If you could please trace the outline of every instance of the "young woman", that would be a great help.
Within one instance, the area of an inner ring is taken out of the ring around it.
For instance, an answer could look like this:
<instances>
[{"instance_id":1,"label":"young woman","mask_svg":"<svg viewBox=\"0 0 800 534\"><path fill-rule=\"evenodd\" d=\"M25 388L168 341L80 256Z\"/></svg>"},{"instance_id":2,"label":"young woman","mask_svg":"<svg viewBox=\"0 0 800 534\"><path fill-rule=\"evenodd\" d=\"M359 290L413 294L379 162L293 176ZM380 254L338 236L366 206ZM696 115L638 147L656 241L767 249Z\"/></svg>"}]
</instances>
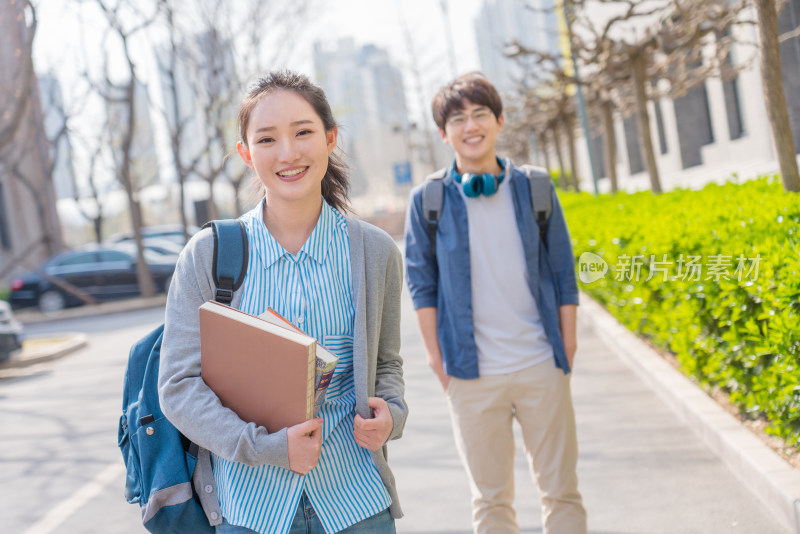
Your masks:
<instances>
[{"instance_id":1,"label":"young woman","mask_svg":"<svg viewBox=\"0 0 800 534\"><path fill-rule=\"evenodd\" d=\"M212 259L213 239L209 230L200 231L188 244L176 268L168 298L159 379L160 402L165 415L188 438L211 453L214 484L200 484L200 497L217 496L203 507L218 533L395 532L394 519L402 515L385 453L386 441L400 437L407 416L400 353L400 293L402 285L402 258L392 239L379 229L341 214L347 207L348 178L345 166L335 153L338 129L323 91L301 74L274 71L255 83L240 104L238 154L254 172L265 193L258 206L241 217L248 231L249 270L231 305L255 316L272 307L340 357L318 418L271 434L265 428L244 421L222 404L200 377L198 306L213 298Z\"/></svg>"}]
</instances>

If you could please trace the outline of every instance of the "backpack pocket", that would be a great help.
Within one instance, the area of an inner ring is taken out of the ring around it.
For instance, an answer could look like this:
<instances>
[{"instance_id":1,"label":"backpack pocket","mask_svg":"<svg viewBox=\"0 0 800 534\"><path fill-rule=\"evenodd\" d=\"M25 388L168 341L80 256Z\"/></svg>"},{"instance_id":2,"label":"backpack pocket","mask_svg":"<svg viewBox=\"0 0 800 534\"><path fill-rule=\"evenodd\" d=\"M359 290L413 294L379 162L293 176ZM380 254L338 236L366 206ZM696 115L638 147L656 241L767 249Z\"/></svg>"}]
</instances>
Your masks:
<instances>
[{"instance_id":1,"label":"backpack pocket","mask_svg":"<svg viewBox=\"0 0 800 534\"><path fill-rule=\"evenodd\" d=\"M139 503L141 499L141 476L138 455L135 450L131 445L127 414L124 413L120 418L118 430L118 445L121 451L126 467L125 496L128 503Z\"/></svg>"},{"instance_id":2,"label":"backpack pocket","mask_svg":"<svg viewBox=\"0 0 800 534\"><path fill-rule=\"evenodd\" d=\"M164 416L139 427L131 436L132 455L138 459L138 471L141 477L142 493L149 498L153 493L173 486L191 481L195 460L191 461L191 465L187 465L187 460L192 457L186 454L184 445L179 432Z\"/></svg>"}]
</instances>

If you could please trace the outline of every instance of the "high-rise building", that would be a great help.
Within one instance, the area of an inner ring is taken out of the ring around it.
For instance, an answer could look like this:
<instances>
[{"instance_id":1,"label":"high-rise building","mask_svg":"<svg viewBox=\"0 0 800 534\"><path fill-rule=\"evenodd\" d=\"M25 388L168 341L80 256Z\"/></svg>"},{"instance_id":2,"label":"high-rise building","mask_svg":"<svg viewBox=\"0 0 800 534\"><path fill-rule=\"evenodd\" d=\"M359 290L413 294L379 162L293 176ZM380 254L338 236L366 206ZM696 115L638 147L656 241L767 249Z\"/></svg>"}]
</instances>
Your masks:
<instances>
[{"instance_id":1,"label":"high-rise building","mask_svg":"<svg viewBox=\"0 0 800 534\"><path fill-rule=\"evenodd\" d=\"M398 195L394 165L412 159L409 137L409 123L405 91L401 72L392 62L387 51L373 45L356 46L352 39L341 39L333 47L327 48L317 41L314 50L315 80L324 88L336 119L339 124L339 143L347 155L351 170L351 191L353 196L368 195L373 201L373 208L378 209Z\"/></svg>"},{"instance_id":2,"label":"high-rise building","mask_svg":"<svg viewBox=\"0 0 800 534\"><path fill-rule=\"evenodd\" d=\"M555 0L484 0L475 22L475 27L481 70L501 92L510 91L522 73L514 59L506 57L505 52L508 44L515 40L527 48L552 54L557 57L560 53L559 46L558 20L556 16Z\"/></svg>"},{"instance_id":3,"label":"high-rise building","mask_svg":"<svg viewBox=\"0 0 800 534\"><path fill-rule=\"evenodd\" d=\"M50 141L50 160L53 166L52 178L56 199L74 198L76 188L72 148L66 127L66 118L60 82L52 74L38 75L38 81L45 132L47 137Z\"/></svg>"}]
</instances>

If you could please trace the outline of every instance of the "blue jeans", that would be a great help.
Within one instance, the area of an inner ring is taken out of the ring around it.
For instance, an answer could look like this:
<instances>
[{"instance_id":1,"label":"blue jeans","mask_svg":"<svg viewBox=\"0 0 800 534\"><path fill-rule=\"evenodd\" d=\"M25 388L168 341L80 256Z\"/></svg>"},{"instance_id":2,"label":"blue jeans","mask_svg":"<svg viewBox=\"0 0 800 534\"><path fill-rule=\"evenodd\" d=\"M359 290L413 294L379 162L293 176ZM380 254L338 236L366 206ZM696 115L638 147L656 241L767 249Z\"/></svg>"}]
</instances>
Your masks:
<instances>
[{"instance_id":1,"label":"blue jeans","mask_svg":"<svg viewBox=\"0 0 800 534\"><path fill-rule=\"evenodd\" d=\"M322 524L312 506L305 493L303 493L290 529L289 534L326 534ZM367 518L341 531L341 534L396 534L394 520L388 509ZM254 531L243 527L231 525L223 518L223 523L216 527L216 534L258 534Z\"/></svg>"}]
</instances>

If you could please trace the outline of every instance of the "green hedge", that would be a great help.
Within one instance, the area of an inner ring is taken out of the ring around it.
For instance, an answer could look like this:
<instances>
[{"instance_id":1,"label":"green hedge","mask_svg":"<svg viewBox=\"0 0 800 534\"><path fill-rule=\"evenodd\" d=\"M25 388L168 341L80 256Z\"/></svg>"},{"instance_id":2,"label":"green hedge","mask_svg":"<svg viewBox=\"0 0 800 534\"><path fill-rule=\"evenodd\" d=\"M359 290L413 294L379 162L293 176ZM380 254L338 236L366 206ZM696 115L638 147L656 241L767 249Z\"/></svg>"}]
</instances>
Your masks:
<instances>
[{"instance_id":1,"label":"green hedge","mask_svg":"<svg viewBox=\"0 0 800 534\"><path fill-rule=\"evenodd\" d=\"M738 184L710 185L699 191L679 190L656 196L649 192L594 196L589 194L560 193L578 259L585 253L595 253L608 264L607 274L592 282L580 282L582 289L602 303L622 324L676 354L682 369L708 390L723 389L742 412L750 416L763 415L771 423L767 431L795 446L800 445L800 195L785 193L775 176ZM590 261L577 261L583 277L600 276L601 271L590 271ZM700 270L688 267L693 255ZM633 266L641 263L639 278ZM597 269L603 262L594 261Z\"/></svg>"}]
</instances>

